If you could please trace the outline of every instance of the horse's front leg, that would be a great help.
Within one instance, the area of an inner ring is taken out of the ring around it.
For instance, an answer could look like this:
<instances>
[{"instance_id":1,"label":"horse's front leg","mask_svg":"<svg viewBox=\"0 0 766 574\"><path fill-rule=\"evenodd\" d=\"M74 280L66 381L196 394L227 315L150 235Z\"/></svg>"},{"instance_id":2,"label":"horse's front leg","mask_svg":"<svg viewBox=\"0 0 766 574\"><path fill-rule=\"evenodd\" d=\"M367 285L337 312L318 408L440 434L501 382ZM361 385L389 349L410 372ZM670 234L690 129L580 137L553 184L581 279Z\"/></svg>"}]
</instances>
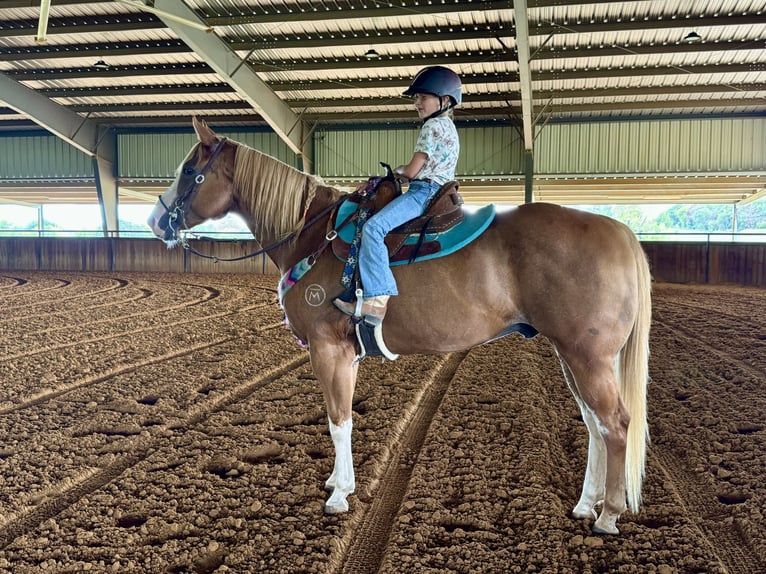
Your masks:
<instances>
[{"instance_id":1,"label":"horse's front leg","mask_svg":"<svg viewBox=\"0 0 766 574\"><path fill-rule=\"evenodd\" d=\"M352 423L352 403L358 367L354 364L355 352L353 346L346 341L339 341L323 344L311 343L310 352L312 366L322 388L328 413L330 432L335 450L335 461L333 471L324 488L332 493L325 505L325 513L332 514L347 512L349 507L347 497L355 491L355 479L351 445Z\"/></svg>"}]
</instances>

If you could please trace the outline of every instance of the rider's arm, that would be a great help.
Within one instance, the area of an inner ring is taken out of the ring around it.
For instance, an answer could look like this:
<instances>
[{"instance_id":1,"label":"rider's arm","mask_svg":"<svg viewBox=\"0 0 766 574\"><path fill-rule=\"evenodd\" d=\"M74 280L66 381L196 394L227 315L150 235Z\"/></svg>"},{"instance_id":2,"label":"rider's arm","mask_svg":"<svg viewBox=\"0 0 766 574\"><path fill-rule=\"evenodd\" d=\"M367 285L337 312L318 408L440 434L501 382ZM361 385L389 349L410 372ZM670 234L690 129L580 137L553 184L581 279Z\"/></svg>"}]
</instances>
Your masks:
<instances>
[{"instance_id":1,"label":"rider's arm","mask_svg":"<svg viewBox=\"0 0 766 574\"><path fill-rule=\"evenodd\" d=\"M408 179L414 179L424 166L428 157L428 155L422 152L415 152L412 157L412 158L408 164L398 166L394 171L398 174L402 175Z\"/></svg>"}]
</instances>

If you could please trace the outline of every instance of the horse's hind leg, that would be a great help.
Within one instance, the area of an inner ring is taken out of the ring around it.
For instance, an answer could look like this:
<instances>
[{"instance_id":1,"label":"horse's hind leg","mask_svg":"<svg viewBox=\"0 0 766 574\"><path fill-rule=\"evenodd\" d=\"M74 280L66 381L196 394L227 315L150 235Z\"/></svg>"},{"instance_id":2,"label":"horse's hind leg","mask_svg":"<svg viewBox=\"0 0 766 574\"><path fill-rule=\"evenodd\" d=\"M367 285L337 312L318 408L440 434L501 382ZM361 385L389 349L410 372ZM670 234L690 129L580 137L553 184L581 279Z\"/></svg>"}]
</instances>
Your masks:
<instances>
[{"instance_id":1,"label":"horse's hind leg","mask_svg":"<svg viewBox=\"0 0 766 574\"><path fill-rule=\"evenodd\" d=\"M341 343L333 345L312 344L310 350L312 366L322 388L328 413L330 433L335 449L335 461L332 473L325 485L325 490L331 491L331 495L325 504L325 513L334 514L348 511L347 497L355 491L355 479L351 444L352 424L352 403L357 371L357 365L353 364L354 356L353 346Z\"/></svg>"},{"instance_id":2,"label":"horse's hind leg","mask_svg":"<svg viewBox=\"0 0 766 574\"><path fill-rule=\"evenodd\" d=\"M590 434L588 467L582 495L574 512L575 516L591 515L590 511L603 493L603 508L593 527L593 532L613 534L619 533L616 523L619 516L627 509L625 483L626 442L629 416L620 398L615 373L614 358L588 356L579 349L580 354L561 354L571 372L571 376L580 399L584 420Z\"/></svg>"},{"instance_id":3,"label":"horse's hind leg","mask_svg":"<svg viewBox=\"0 0 766 574\"><path fill-rule=\"evenodd\" d=\"M572 373L565 361L559 356L564 376L573 395L580 409L583 420L589 432L588 457L581 497L572 512L572 516L579 519L596 518L595 506L603 501L605 492L606 468L606 445L598 429L595 417L589 407L585 405L577 389Z\"/></svg>"}]
</instances>

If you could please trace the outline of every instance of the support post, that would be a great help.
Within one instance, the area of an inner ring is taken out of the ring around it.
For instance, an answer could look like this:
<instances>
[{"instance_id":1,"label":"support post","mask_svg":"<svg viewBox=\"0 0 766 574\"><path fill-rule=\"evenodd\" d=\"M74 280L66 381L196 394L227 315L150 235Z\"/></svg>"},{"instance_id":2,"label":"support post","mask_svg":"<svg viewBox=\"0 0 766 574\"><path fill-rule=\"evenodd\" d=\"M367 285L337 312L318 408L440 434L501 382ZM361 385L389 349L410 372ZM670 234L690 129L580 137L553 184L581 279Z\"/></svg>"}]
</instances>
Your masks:
<instances>
[{"instance_id":1,"label":"support post","mask_svg":"<svg viewBox=\"0 0 766 574\"><path fill-rule=\"evenodd\" d=\"M531 203L534 201L533 192L534 161L532 150L525 150L525 166L524 170L525 176L525 184L524 203Z\"/></svg>"},{"instance_id":2,"label":"support post","mask_svg":"<svg viewBox=\"0 0 766 574\"><path fill-rule=\"evenodd\" d=\"M92 158L93 169L95 178L97 194L101 211L102 229L105 237L109 237L112 232L118 233L118 199L117 186L113 163L97 155Z\"/></svg>"}]
</instances>

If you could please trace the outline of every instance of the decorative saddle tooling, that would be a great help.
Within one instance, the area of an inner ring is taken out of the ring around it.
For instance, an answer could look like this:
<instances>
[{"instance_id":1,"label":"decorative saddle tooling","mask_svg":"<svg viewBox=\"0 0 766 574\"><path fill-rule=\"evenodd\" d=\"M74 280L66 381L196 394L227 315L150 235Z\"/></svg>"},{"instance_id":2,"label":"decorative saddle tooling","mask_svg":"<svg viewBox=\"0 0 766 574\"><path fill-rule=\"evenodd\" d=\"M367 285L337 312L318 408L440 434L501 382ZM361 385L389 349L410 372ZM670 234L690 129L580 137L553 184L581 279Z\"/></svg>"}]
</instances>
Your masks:
<instances>
[{"instance_id":1,"label":"decorative saddle tooling","mask_svg":"<svg viewBox=\"0 0 766 574\"><path fill-rule=\"evenodd\" d=\"M474 212L465 211L462 207L463 202L458 192L458 183L453 181L443 185L427 205L423 215L396 228L387 235L385 241L389 250L390 265L394 266L446 256L464 247L477 238L492 222L495 216L495 207L492 203ZM334 227L338 235L332 242L332 249L338 259L347 261L357 226L347 224L357 219L363 210L369 210L370 217L398 195L394 184L387 179L382 179L373 197L353 195L340 205L336 213Z\"/></svg>"}]
</instances>

